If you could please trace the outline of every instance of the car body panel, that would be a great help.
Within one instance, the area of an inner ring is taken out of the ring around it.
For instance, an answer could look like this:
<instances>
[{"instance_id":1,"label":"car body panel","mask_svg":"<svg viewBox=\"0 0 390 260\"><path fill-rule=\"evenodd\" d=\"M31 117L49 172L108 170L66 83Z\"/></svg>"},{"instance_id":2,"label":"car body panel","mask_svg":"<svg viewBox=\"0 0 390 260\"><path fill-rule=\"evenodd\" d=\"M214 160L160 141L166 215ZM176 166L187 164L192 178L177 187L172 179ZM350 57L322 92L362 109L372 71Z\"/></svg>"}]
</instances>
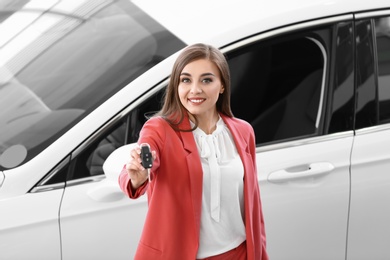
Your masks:
<instances>
[{"instance_id":1,"label":"car body panel","mask_svg":"<svg viewBox=\"0 0 390 260\"><path fill-rule=\"evenodd\" d=\"M59 221L59 216L60 204L64 189L60 189L52 191L33 193L6 199L0 199L1 210L0 219L1 232L0 239L0 250L2 259L43 259L52 260L61 259L61 245Z\"/></svg>"},{"instance_id":2,"label":"car body panel","mask_svg":"<svg viewBox=\"0 0 390 260\"><path fill-rule=\"evenodd\" d=\"M63 259L109 259L113 257L113 251L116 259L133 259L135 251L142 229L147 210L147 206L146 195L138 200L129 200L120 190L117 182L107 179L100 182L73 186L67 188L65 192L61 207L61 232Z\"/></svg>"},{"instance_id":3,"label":"car body panel","mask_svg":"<svg viewBox=\"0 0 390 260\"><path fill-rule=\"evenodd\" d=\"M99 182L73 186L66 189L61 208L61 231L63 259L87 258L104 259L111 258L114 250L116 259L133 259L134 255L143 226L147 211L147 197L143 196L137 200L129 200L120 189L118 182L119 174L123 166L117 161L126 161L129 153L133 145L125 145L118 149L107 158L103 166L105 171L106 178ZM97 249L96 244L103 245ZM125 239L117 240L118 236Z\"/></svg>"},{"instance_id":4,"label":"car body panel","mask_svg":"<svg viewBox=\"0 0 390 260\"><path fill-rule=\"evenodd\" d=\"M390 194L389 190L390 176L389 172L390 166L390 133L389 126L383 126L358 131L355 138L353 151L351 160L351 198L349 228L348 243L348 259L386 259L390 258L390 253L388 249L388 242L390 239L390 226L382 223L387 223L390 217L390 212L388 206L390 202Z\"/></svg>"},{"instance_id":5,"label":"car body panel","mask_svg":"<svg viewBox=\"0 0 390 260\"><path fill-rule=\"evenodd\" d=\"M319 140L322 138L315 138L305 144L303 140L294 143L289 147L281 149L271 149L263 151L268 147L261 148L257 153L257 164L259 175L259 182L264 214L267 237L267 247L271 259L285 259L286 255L290 255L300 259L344 259L345 255L349 198L349 161L353 140L353 133L345 133L345 135L329 140ZM294 180L293 177L303 171L309 171L314 164L322 162L332 166L329 171L325 170L318 176L309 174L305 177ZM285 180L269 181L273 173L284 169L290 177ZM278 236L283 233L283 237Z\"/></svg>"}]
</instances>

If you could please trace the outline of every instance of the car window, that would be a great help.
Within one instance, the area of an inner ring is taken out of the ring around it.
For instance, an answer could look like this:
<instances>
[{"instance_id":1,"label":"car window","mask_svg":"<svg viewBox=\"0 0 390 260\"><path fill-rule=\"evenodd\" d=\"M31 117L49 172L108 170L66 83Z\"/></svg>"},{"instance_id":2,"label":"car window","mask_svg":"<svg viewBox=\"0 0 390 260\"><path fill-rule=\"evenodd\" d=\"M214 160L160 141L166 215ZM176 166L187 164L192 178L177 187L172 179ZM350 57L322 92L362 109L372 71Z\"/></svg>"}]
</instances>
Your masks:
<instances>
[{"instance_id":1,"label":"car window","mask_svg":"<svg viewBox=\"0 0 390 260\"><path fill-rule=\"evenodd\" d=\"M232 108L234 115L247 121L255 128L257 146L291 140L351 130L353 128L354 96L353 35L352 21L344 21L332 24L328 24L260 40L227 53L228 60L231 72L232 88Z\"/></svg>"},{"instance_id":2,"label":"car window","mask_svg":"<svg viewBox=\"0 0 390 260\"><path fill-rule=\"evenodd\" d=\"M126 115L112 123L107 124L90 139L80 146L76 151L72 153L70 164L66 159L66 163L62 162L41 181L37 185L37 187L62 183L67 181L73 184L72 185L85 182L84 179L92 177L90 180L93 181L93 177L99 177L104 174L102 166L109 155L116 149L126 144L137 142L141 128L146 121L161 108L165 89L163 88L144 101L139 105L133 109Z\"/></svg>"},{"instance_id":3,"label":"car window","mask_svg":"<svg viewBox=\"0 0 390 260\"><path fill-rule=\"evenodd\" d=\"M0 159L0 170L16 167L26 162L38 154L66 131L112 95L150 68L183 47L184 43L131 2L123 0L102 3L98 1L58 1L53 3L48 10L41 10L39 4L33 1L20 1L20 6L10 5L16 9L11 10L7 8L0 10ZM16 146L22 152L7 156Z\"/></svg>"},{"instance_id":4,"label":"car window","mask_svg":"<svg viewBox=\"0 0 390 260\"><path fill-rule=\"evenodd\" d=\"M377 52L378 62L378 90L379 112L379 123L390 123L390 17L382 17L375 19L375 31Z\"/></svg>"},{"instance_id":5,"label":"car window","mask_svg":"<svg viewBox=\"0 0 390 260\"><path fill-rule=\"evenodd\" d=\"M102 167L108 156L116 149L126 144L137 142L141 128L148 118L161 109L164 88L151 97L147 99L134 109L127 115L111 126L105 127L106 129L99 132L95 138L92 138L88 145L79 152L76 152L72 159L70 173L68 177L68 181L75 180L83 178L96 176L104 174Z\"/></svg>"},{"instance_id":6,"label":"car window","mask_svg":"<svg viewBox=\"0 0 390 260\"><path fill-rule=\"evenodd\" d=\"M346 21L344 22L339 22L333 26L333 30L330 51L332 57L329 64L330 66L329 73L329 88L326 105L326 109L328 112L325 117L324 130L324 134L329 134L352 130L354 126L355 98L354 80L355 76L354 56L354 46L353 21Z\"/></svg>"},{"instance_id":7,"label":"car window","mask_svg":"<svg viewBox=\"0 0 390 260\"><path fill-rule=\"evenodd\" d=\"M366 19L362 20L355 21L356 67L356 89L357 93L356 116L355 128L359 129L376 125L378 120L377 107L376 81L375 74L374 52L375 48L374 43L374 34L373 23L371 19Z\"/></svg>"},{"instance_id":8,"label":"car window","mask_svg":"<svg viewBox=\"0 0 390 260\"><path fill-rule=\"evenodd\" d=\"M125 138L126 125L126 121L121 121L115 125L112 129L103 134L73 159L72 166L72 170L68 180L80 179L81 178L99 175L103 174L102 166L106 158L116 149L125 144L124 142Z\"/></svg>"},{"instance_id":9,"label":"car window","mask_svg":"<svg viewBox=\"0 0 390 260\"><path fill-rule=\"evenodd\" d=\"M329 38L329 30L325 29L317 32L313 31L284 36L262 41L228 54L232 83L232 108L234 115L251 123L254 128L258 145L305 136L318 135L322 112L322 105L324 101L324 71L328 61L327 48L322 40Z\"/></svg>"}]
</instances>

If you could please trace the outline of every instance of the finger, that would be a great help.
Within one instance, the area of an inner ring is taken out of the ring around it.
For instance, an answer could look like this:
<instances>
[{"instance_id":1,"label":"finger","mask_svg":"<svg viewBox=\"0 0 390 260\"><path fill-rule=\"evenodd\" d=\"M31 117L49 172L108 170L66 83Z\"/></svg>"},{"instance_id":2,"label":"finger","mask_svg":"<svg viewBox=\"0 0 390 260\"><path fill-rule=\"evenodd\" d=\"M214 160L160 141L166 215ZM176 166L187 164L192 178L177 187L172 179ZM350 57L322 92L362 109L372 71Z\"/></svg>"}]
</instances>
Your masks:
<instances>
[{"instance_id":1,"label":"finger","mask_svg":"<svg viewBox=\"0 0 390 260\"><path fill-rule=\"evenodd\" d=\"M130 156L133 158L138 158L139 156L139 154L136 149L132 149L130 152Z\"/></svg>"},{"instance_id":2,"label":"finger","mask_svg":"<svg viewBox=\"0 0 390 260\"><path fill-rule=\"evenodd\" d=\"M142 161L140 157L140 149L133 149L131 152L131 158L133 158L133 159L138 161L140 164Z\"/></svg>"},{"instance_id":3,"label":"finger","mask_svg":"<svg viewBox=\"0 0 390 260\"><path fill-rule=\"evenodd\" d=\"M145 169L140 162L139 162L135 159L131 159L126 165L126 169L129 171L144 171Z\"/></svg>"}]
</instances>

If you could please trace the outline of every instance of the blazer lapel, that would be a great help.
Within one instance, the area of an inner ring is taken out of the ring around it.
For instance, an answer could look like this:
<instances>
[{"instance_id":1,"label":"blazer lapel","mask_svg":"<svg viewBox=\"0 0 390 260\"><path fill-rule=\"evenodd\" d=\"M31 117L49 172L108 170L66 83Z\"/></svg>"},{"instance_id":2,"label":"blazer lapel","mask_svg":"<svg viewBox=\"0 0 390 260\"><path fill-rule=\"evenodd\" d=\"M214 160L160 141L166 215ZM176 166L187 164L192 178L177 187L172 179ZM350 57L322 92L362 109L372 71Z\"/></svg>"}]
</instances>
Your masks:
<instances>
[{"instance_id":1,"label":"blazer lapel","mask_svg":"<svg viewBox=\"0 0 390 260\"><path fill-rule=\"evenodd\" d=\"M195 222L196 226L195 229L197 237L199 238L200 225L201 213L202 193L203 183L203 172L201 163L200 158L193 134L193 132L186 132L180 131L179 133L183 142L183 146L187 153L186 157L190 182L191 192L191 196ZM180 125L180 128L185 129L190 129L191 126L188 118L186 117Z\"/></svg>"},{"instance_id":2,"label":"blazer lapel","mask_svg":"<svg viewBox=\"0 0 390 260\"><path fill-rule=\"evenodd\" d=\"M220 115L225 123L229 129L232 135L239 154L242 160L244 155L243 151L245 151L247 153L249 153L248 149L248 145L245 141L239 129L237 129L235 124L231 118L221 114L222 115Z\"/></svg>"}]
</instances>

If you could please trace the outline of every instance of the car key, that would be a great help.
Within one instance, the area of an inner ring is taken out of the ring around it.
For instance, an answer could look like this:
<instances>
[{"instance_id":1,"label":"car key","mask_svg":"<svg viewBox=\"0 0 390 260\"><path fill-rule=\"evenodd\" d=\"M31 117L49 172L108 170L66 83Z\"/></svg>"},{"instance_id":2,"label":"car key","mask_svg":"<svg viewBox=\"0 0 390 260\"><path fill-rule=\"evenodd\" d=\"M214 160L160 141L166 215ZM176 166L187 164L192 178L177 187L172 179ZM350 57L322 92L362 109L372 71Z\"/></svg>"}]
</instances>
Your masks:
<instances>
[{"instance_id":1,"label":"car key","mask_svg":"<svg viewBox=\"0 0 390 260\"><path fill-rule=\"evenodd\" d=\"M142 164L144 168L146 168L148 172L148 177L150 183L150 168L152 168L153 162L153 158L152 153L151 153L149 144L145 143L144 143L140 145L141 151L140 156L141 160L141 164Z\"/></svg>"},{"instance_id":2,"label":"car key","mask_svg":"<svg viewBox=\"0 0 390 260\"><path fill-rule=\"evenodd\" d=\"M152 168L153 163L153 159L149 144L144 143L140 145L141 151L140 157L141 157L142 164L144 168Z\"/></svg>"}]
</instances>

